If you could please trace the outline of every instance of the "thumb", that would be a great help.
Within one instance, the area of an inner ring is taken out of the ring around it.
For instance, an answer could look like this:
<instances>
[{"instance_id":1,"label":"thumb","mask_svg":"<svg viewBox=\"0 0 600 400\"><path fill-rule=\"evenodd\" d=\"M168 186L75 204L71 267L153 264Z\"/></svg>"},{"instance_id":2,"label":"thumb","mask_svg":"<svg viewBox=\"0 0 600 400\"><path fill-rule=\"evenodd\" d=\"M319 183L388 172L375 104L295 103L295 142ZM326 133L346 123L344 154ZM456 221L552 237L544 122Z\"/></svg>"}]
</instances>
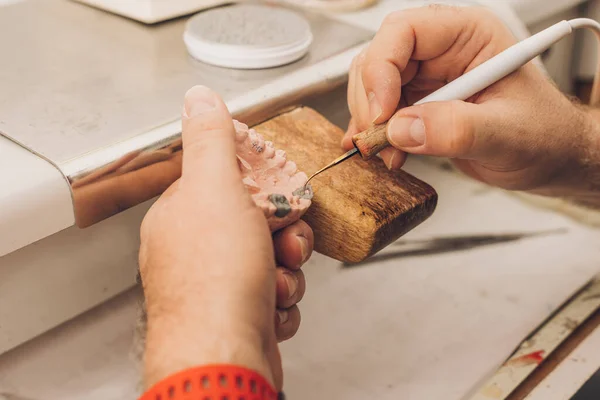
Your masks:
<instances>
[{"instance_id":1,"label":"thumb","mask_svg":"<svg viewBox=\"0 0 600 400\"><path fill-rule=\"evenodd\" d=\"M470 158L474 159L484 156L486 152L490 150L487 139L493 135L487 130L495 124L489 120L493 118L480 105L459 101L450 101L448 102L433 102L401 109L391 118L387 128L387 138L392 146L412 154L420 154L453 158Z\"/></svg>"},{"instance_id":2,"label":"thumb","mask_svg":"<svg viewBox=\"0 0 600 400\"><path fill-rule=\"evenodd\" d=\"M202 186L211 189L216 189L221 186L228 185L235 181L242 182L236 160L235 131L232 118L225 104L215 92L203 86L195 86L186 92L182 124L183 159L182 164L182 180L200 180Z\"/></svg>"}]
</instances>

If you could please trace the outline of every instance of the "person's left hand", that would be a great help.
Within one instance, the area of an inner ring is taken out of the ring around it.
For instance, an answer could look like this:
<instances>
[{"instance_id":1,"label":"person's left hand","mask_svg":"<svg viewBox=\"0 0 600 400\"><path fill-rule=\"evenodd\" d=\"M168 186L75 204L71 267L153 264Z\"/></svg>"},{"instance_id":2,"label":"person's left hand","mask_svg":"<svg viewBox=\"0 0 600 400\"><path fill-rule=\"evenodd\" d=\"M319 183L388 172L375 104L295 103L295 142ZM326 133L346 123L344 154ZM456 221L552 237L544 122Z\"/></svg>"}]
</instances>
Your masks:
<instances>
[{"instance_id":1,"label":"person's left hand","mask_svg":"<svg viewBox=\"0 0 600 400\"><path fill-rule=\"evenodd\" d=\"M305 222L300 221L271 236L265 217L252 200L242 183L235 153L235 133L231 117L223 101L208 88L197 86L186 93L183 121L183 165L181 178L168 189L147 213L141 228L140 271L146 298L148 324L145 359L145 382L148 386L173 373L189 367L208 364L234 364L253 369L272 382L278 390L282 388L282 367L277 343L294 335L300 324L300 314L296 304L304 295L305 281L300 267L310 257L313 247L313 232Z\"/></svg>"}]
</instances>

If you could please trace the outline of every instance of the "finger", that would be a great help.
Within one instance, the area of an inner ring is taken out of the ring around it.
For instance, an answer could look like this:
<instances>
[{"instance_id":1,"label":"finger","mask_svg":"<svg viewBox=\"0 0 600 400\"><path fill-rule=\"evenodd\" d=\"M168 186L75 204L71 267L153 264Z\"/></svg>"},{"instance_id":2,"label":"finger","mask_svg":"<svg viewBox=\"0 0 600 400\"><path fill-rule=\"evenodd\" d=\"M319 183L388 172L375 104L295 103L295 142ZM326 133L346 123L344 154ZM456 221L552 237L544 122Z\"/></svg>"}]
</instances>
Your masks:
<instances>
[{"instance_id":1,"label":"finger","mask_svg":"<svg viewBox=\"0 0 600 400\"><path fill-rule=\"evenodd\" d=\"M499 155L499 141L505 124L504 119L510 114L510 110L502 111L498 105L488 112L486 106L459 101L450 102L436 102L405 108L397 112L388 123L387 132L388 141L396 148L414 154L423 154L443 157L473 159L485 159L491 161ZM502 118L497 117L502 114Z\"/></svg>"},{"instance_id":2,"label":"finger","mask_svg":"<svg viewBox=\"0 0 600 400\"><path fill-rule=\"evenodd\" d=\"M301 321L301 317L300 312L297 306L294 306L288 309L278 309L276 313L277 314L276 318L277 322L276 327L276 335L279 342L287 340L293 337L297 332L299 328Z\"/></svg>"},{"instance_id":3,"label":"finger","mask_svg":"<svg viewBox=\"0 0 600 400\"><path fill-rule=\"evenodd\" d=\"M392 147L388 147L381 151L379 154L384 163L389 170L395 171L400 169L404 164L407 158L407 153Z\"/></svg>"},{"instance_id":4,"label":"finger","mask_svg":"<svg viewBox=\"0 0 600 400\"><path fill-rule=\"evenodd\" d=\"M408 154L391 146L381 151L379 155L388 169L392 171L399 170L405 163L407 159ZM405 90L400 99L398 108L402 108L407 106L407 99L406 101L407 92Z\"/></svg>"},{"instance_id":5,"label":"finger","mask_svg":"<svg viewBox=\"0 0 600 400\"><path fill-rule=\"evenodd\" d=\"M314 237L312 229L306 222L300 220L276 233L273 238L276 260L283 266L292 269L299 269L310 257L312 253L314 244Z\"/></svg>"},{"instance_id":6,"label":"finger","mask_svg":"<svg viewBox=\"0 0 600 400\"><path fill-rule=\"evenodd\" d=\"M375 123L382 123L389 119L396 109L400 98L402 82L415 74L414 67L410 65L411 59L417 61L428 60L442 55L454 44L465 29L477 23L472 13L458 7L453 7L436 5L428 7L401 11L390 14L384 21L369 47L363 67L362 78L366 93L372 104L377 103L381 110L381 114L377 117L371 113ZM371 106L376 109L377 105Z\"/></svg>"},{"instance_id":7,"label":"finger","mask_svg":"<svg viewBox=\"0 0 600 400\"><path fill-rule=\"evenodd\" d=\"M352 117L356 112L356 105L354 95L356 91L355 86L356 77L357 73L356 65L357 61L357 57L354 57L351 63L349 72L347 92L347 101L349 112Z\"/></svg>"},{"instance_id":8,"label":"finger","mask_svg":"<svg viewBox=\"0 0 600 400\"><path fill-rule=\"evenodd\" d=\"M204 86L195 86L186 93L184 112L182 123L183 158L182 165L182 180L199 180L206 191L215 191L234 182L241 181L235 150L235 131L232 118L224 103L216 93ZM235 186L242 188L241 184Z\"/></svg>"},{"instance_id":9,"label":"finger","mask_svg":"<svg viewBox=\"0 0 600 400\"><path fill-rule=\"evenodd\" d=\"M366 59L367 49L364 49L358 57L356 68L357 69L354 95L356 106L356 116L355 120L356 128L360 131L367 129L375 119L370 115L378 115L382 112L377 103L373 104L372 105L371 98L367 96L362 79L364 63Z\"/></svg>"},{"instance_id":10,"label":"finger","mask_svg":"<svg viewBox=\"0 0 600 400\"><path fill-rule=\"evenodd\" d=\"M362 80L362 69L366 56L367 48L365 48L354 59L351 66L348 89L348 101L350 113L356 122L361 122L357 124L357 129L366 129L370 123L369 114L369 105L368 100L365 94L364 87Z\"/></svg>"},{"instance_id":11,"label":"finger","mask_svg":"<svg viewBox=\"0 0 600 400\"><path fill-rule=\"evenodd\" d=\"M352 136L353 136L358 133L358 130L356 126L354 118L351 118L350 122L349 123L348 128L344 135L342 139L341 146L342 144L342 149L346 151L349 150L354 147L354 146L352 142Z\"/></svg>"},{"instance_id":12,"label":"finger","mask_svg":"<svg viewBox=\"0 0 600 400\"><path fill-rule=\"evenodd\" d=\"M407 158L407 154L400 150L390 147L388 147L379 153L387 168L391 170L397 170L401 168L404 164ZM342 146L343 150L348 150L354 147L352 140L353 136L359 132L355 125L352 118L349 124L348 130L346 132L342 140Z\"/></svg>"},{"instance_id":13,"label":"finger","mask_svg":"<svg viewBox=\"0 0 600 400\"><path fill-rule=\"evenodd\" d=\"M407 65L405 69L401 73L401 80L402 86L404 86L408 84L415 78L419 71L420 67L420 62L415 60L410 60Z\"/></svg>"},{"instance_id":14,"label":"finger","mask_svg":"<svg viewBox=\"0 0 600 400\"><path fill-rule=\"evenodd\" d=\"M293 271L280 267L276 271L276 303L278 308L288 308L299 302L304 296L306 284L304 275L301 270Z\"/></svg>"}]
</instances>

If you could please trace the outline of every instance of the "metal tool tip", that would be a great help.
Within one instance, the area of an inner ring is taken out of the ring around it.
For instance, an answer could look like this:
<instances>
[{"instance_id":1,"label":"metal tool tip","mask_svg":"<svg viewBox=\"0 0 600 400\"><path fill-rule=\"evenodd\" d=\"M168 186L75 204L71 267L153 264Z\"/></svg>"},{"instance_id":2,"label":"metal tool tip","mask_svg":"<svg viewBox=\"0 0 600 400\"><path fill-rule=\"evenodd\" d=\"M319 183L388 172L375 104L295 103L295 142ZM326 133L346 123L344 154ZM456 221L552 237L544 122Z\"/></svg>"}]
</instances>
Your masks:
<instances>
[{"instance_id":1,"label":"metal tool tip","mask_svg":"<svg viewBox=\"0 0 600 400\"><path fill-rule=\"evenodd\" d=\"M314 194L312 187L307 181L304 185L297 189L292 193L295 196L305 199L310 200L313 198Z\"/></svg>"}]
</instances>

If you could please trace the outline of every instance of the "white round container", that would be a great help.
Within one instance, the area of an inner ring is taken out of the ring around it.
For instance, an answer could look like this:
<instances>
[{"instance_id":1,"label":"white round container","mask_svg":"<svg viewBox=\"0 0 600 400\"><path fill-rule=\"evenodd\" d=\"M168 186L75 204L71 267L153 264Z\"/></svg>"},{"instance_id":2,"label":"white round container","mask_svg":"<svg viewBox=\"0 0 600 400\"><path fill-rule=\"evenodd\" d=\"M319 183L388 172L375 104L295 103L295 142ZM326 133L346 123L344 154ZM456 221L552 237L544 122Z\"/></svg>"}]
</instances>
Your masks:
<instances>
[{"instance_id":1,"label":"white round container","mask_svg":"<svg viewBox=\"0 0 600 400\"><path fill-rule=\"evenodd\" d=\"M273 6L246 4L241 4L212 9L198 14L188 20L184 36L184 41L191 56L202 62L216 66L239 69L261 69L275 67L291 63L303 57L308 51L313 39L309 23L301 15L289 10Z\"/></svg>"}]
</instances>

